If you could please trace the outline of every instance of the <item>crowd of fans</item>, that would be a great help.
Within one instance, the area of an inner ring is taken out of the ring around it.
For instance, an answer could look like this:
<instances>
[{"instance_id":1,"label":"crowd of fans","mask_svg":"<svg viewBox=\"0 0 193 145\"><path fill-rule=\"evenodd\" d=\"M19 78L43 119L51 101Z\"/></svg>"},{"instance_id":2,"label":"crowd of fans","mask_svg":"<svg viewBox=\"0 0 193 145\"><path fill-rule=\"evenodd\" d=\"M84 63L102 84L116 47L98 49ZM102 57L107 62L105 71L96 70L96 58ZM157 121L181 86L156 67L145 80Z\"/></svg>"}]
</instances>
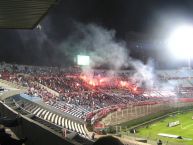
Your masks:
<instances>
[{"instance_id":1,"label":"crowd of fans","mask_svg":"<svg viewBox=\"0 0 193 145\"><path fill-rule=\"evenodd\" d=\"M43 101L49 105L53 106L65 112L76 112L80 118L87 119L85 118L90 118L90 119L98 113L97 116L102 116L106 115L111 111L117 109L126 107L127 104L133 104L151 100L151 98L143 95L143 88L137 88L131 80L128 75L125 74L113 75L109 77L105 72L106 71L92 73L92 75L88 75L82 74L79 68L75 68L65 69L58 68L42 67L28 66L18 65L2 64L0 67L0 78L11 82L16 83L28 88L28 92L27 93L31 96L37 96L41 97Z\"/></svg>"}]
</instances>

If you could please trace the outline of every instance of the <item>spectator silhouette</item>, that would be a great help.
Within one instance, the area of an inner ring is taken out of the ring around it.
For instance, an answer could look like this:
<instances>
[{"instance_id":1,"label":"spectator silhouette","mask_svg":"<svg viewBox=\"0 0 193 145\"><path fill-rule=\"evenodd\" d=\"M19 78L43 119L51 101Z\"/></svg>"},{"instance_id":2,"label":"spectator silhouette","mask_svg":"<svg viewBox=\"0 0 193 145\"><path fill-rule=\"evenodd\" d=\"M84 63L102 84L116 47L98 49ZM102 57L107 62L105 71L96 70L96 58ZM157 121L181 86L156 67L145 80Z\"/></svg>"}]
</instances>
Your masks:
<instances>
[{"instance_id":1,"label":"spectator silhouette","mask_svg":"<svg viewBox=\"0 0 193 145\"><path fill-rule=\"evenodd\" d=\"M95 138L95 133L93 132L92 136L92 140L96 139Z\"/></svg>"},{"instance_id":2,"label":"spectator silhouette","mask_svg":"<svg viewBox=\"0 0 193 145\"><path fill-rule=\"evenodd\" d=\"M124 145L120 140L112 136L107 136L99 138L96 142L93 143L93 145Z\"/></svg>"},{"instance_id":3,"label":"spectator silhouette","mask_svg":"<svg viewBox=\"0 0 193 145\"><path fill-rule=\"evenodd\" d=\"M157 145L162 145L162 141L159 139L157 143Z\"/></svg>"},{"instance_id":4,"label":"spectator silhouette","mask_svg":"<svg viewBox=\"0 0 193 145\"><path fill-rule=\"evenodd\" d=\"M4 128L0 129L0 145L21 145L28 139L26 138L18 140L11 137L11 135L6 133Z\"/></svg>"}]
</instances>

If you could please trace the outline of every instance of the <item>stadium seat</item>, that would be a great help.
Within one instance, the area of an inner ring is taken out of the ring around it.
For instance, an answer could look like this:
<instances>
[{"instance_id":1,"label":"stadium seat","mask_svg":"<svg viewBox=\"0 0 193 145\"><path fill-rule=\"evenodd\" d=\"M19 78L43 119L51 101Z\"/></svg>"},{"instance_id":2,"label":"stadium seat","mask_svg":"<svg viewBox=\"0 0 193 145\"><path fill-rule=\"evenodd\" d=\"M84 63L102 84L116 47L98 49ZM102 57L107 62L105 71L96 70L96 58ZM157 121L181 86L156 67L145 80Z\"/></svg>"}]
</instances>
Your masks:
<instances>
[{"instance_id":1,"label":"stadium seat","mask_svg":"<svg viewBox=\"0 0 193 145\"><path fill-rule=\"evenodd\" d=\"M47 120L50 121L51 119L51 117L53 113L49 112L49 114Z\"/></svg>"},{"instance_id":2,"label":"stadium seat","mask_svg":"<svg viewBox=\"0 0 193 145\"><path fill-rule=\"evenodd\" d=\"M51 112L47 111L44 116L44 120L48 120L48 114Z\"/></svg>"},{"instance_id":3,"label":"stadium seat","mask_svg":"<svg viewBox=\"0 0 193 145\"><path fill-rule=\"evenodd\" d=\"M60 124L58 122L58 115L56 115L55 120L54 124L55 123L56 125Z\"/></svg>"},{"instance_id":4,"label":"stadium seat","mask_svg":"<svg viewBox=\"0 0 193 145\"><path fill-rule=\"evenodd\" d=\"M30 111L34 114L35 111L39 108L40 110L40 107L36 106Z\"/></svg>"},{"instance_id":5,"label":"stadium seat","mask_svg":"<svg viewBox=\"0 0 193 145\"><path fill-rule=\"evenodd\" d=\"M76 132L80 133L79 129L78 128L77 123L75 121L74 125Z\"/></svg>"},{"instance_id":6,"label":"stadium seat","mask_svg":"<svg viewBox=\"0 0 193 145\"><path fill-rule=\"evenodd\" d=\"M83 135L87 136L86 135L86 133L84 129L83 125L80 125Z\"/></svg>"},{"instance_id":7,"label":"stadium seat","mask_svg":"<svg viewBox=\"0 0 193 145\"><path fill-rule=\"evenodd\" d=\"M69 130L72 130L71 124L71 120L69 118L68 122L68 126Z\"/></svg>"},{"instance_id":8,"label":"stadium seat","mask_svg":"<svg viewBox=\"0 0 193 145\"><path fill-rule=\"evenodd\" d=\"M59 116L58 121L58 125L61 126L62 125L61 120L62 122L62 118L63 117Z\"/></svg>"},{"instance_id":9,"label":"stadium seat","mask_svg":"<svg viewBox=\"0 0 193 145\"><path fill-rule=\"evenodd\" d=\"M78 125L78 129L81 134L83 134L82 130L79 123L76 125Z\"/></svg>"},{"instance_id":10,"label":"stadium seat","mask_svg":"<svg viewBox=\"0 0 193 145\"><path fill-rule=\"evenodd\" d=\"M62 127L65 127L66 128L65 124L65 120L66 120L63 116L62 121Z\"/></svg>"},{"instance_id":11,"label":"stadium seat","mask_svg":"<svg viewBox=\"0 0 193 145\"><path fill-rule=\"evenodd\" d=\"M69 129L68 123L68 119L65 119L65 127Z\"/></svg>"},{"instance_id":12,"label":"stadium seat","mask_svg":"<svg viewBox=\"0 0 193 145\"><path fill-rule=\"evenodd\" d=\"M39 115L41 116L39 117L44 118L45 114L46 114L47 110L45 110L42 112L43 113Z\"/></svg>"},{"instance_id":13,"label":"stadium seat","mask_svg":"<svg viewBox=\"0 0 193 145\"><path fill-rule=\"evenodd\" d=\"M74 126L74 122L72 120L71 122L71 126L73 131L76 131Z\"/></svg>"},{"instance_id":14,"label":"stadium seat","mask_svg":"<svg viewBox=\"0 0 193 145\"><path fill-rule=\"evenodd\" d=\"M38 118L40 115L44 110L45 109L42 109L40 110L36 113L36 115Z\"/></svg>"},{"instance_id":15,"label":"stadium seat","mask_svg":"<svg viewBox=\"0 0 193 145\"><path fill-rule=\"evenodd\" d=\"M53 113L51 118L51 122L54 123L55 122L55 118L56 114Z\"/></svg>"}]
</instances>

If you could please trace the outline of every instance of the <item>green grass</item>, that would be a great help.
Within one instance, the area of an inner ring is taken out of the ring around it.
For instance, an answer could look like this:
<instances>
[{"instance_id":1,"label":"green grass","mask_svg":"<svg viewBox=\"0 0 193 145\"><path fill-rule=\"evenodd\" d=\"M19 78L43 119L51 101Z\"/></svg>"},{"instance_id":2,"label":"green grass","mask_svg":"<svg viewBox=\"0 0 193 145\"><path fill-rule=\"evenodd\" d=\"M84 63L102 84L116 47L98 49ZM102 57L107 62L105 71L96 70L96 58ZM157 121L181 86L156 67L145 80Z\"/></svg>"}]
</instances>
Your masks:
<instances>
[{"instance_id":1,"label":"green grass","mask_svg":"<svg viewBox=\"0 0 193 145\"><path fill-rule=\"evenodd\" d=\"M193 145L193 140L189 141L190 140L174 139L157 136L158 133L163 133L177 135L187 138L189 138L193 139L193 122L192 118L193 114L193 111L192 111L181 114L177 114L173 116L170 116L164 119L149 125L148 127L144 127L139 129L138 130L137 136L144 137L153 140L161 139L162 140L167 141L170 143L182 143L186 145ZM173 122L176 121L179 120L181 124L177 126L173 127L169 127L167 126L169 122Z\"/></svg>"}]
</instances>

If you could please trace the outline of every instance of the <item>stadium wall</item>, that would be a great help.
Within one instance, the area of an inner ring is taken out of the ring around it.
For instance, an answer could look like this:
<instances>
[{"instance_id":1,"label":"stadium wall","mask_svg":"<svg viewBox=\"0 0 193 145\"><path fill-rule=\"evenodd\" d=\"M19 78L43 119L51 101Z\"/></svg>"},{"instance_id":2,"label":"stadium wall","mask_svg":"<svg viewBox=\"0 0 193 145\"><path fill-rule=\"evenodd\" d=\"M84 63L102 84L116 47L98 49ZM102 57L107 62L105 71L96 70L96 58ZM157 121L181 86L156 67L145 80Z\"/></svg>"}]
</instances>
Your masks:
<instances>
[{"instance_id":1,"label":"stadium wall","mask_svg":"<svg viewBox=\"0 0 193 145\"><path fill-rule=\"evenodd\" d=\"M167 114L170 113L174 112L180 109L192 108L193 106L193 102L190 102L186 103L171 103L165 104L167 103L161 104L150 105L138 106L128 106L127 109L123 109L123 110L110 113L107 117L103 118L101 122L100 123L107 127L109 126L120 125L122 124L124 127L127 123L128 128L129 126L133 126L153 119L158 118Z\"/></svg>"},{"instance_id":2,"label":"stadium wall","mask_svg":"<svg viewBox=\"0 0 193 145\"><path fill-rule=\"evenodd\" d=\"M26 141L25 145L64 145L62 144L69 145L79 145L79 144L65 139L60 136L59 134L52 132L49 128L45 127L38 123L24 116L19 114L15 111L10 108L1 102L0 103L0 113L4 116L6 116L10 118L15 118L19 116L21 117L20 121L20 125L16 127L12 127L11 129L19 138L26 137L28 138L27 143Z\"/></svg>"}]
</instances>

